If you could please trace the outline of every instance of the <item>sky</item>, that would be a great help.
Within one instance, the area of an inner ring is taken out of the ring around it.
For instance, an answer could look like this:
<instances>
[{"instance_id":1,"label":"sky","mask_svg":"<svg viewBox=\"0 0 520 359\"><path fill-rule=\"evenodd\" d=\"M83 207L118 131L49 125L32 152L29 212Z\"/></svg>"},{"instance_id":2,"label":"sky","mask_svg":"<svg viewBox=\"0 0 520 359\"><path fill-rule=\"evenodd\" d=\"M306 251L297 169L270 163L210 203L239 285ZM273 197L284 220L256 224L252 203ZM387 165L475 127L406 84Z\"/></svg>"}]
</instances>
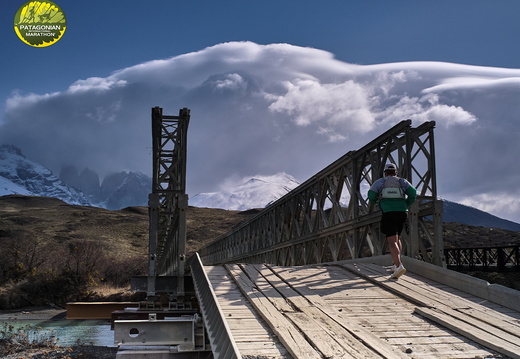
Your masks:
<instances>
[{"instance_id":1,"label":"sky","mask_svg":"<svg viewBox=\"0 0 520 359\"><path fill-rule=\"evenodd\" d=\"M67 31L57 43L40 49L24 44L13 31L14 14L25 1L7 0L0 13L0 142L18 145L24 154L58 174L62 165L73 163L80 169L88 167L103 175L116 171L140 171L151 176L151 148L150 109L155 106L164 107L164 113L176 115L183 106L191 109L188 143L187 191L192 196L201 192L212 192L240 182L244 177L285 172L302 182L350 150L358 149L400 121L411 118L415 127L426 121L435 121L438 196L482 209L500 217L520 222L520 166L516 157L519 152L520 91L519 0L361 1L338 0L234 1L118 0L56 1L67 17Z\"/></svg>"}]
</instances>

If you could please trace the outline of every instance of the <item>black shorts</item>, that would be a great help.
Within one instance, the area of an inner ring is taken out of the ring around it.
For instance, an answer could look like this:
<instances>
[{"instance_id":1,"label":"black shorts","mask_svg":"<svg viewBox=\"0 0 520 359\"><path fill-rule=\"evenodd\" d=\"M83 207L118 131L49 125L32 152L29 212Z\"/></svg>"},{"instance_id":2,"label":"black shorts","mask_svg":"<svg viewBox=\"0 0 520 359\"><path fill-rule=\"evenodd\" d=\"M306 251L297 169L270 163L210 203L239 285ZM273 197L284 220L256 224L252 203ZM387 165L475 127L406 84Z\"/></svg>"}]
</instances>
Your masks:
<instances>
[{"instance_id":1,"label":"black shorts","mask_svg":"<svg viewBox=\"0 0 520 359\"><path fill-rule=\"evenodd\" d=\"M381 231L387 236L385 237L390 237L396 235L400 235L404 227L405 223L407 219L407 212L399 211L394 211L392 212L387 212L382 214L381 221Z\"/></svg>"}]
</instances>

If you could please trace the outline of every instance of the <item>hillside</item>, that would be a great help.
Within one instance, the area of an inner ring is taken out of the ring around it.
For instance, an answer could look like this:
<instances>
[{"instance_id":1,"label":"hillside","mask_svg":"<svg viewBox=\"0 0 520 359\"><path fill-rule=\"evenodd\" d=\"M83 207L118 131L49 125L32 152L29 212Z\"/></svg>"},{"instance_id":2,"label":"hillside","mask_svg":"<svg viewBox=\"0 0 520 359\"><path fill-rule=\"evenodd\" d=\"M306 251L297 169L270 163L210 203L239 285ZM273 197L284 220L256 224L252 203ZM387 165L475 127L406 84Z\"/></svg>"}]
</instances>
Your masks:
<instances>
[{"instance_id":1,"label":"hillside","mask_svg":"<svg viewBox=\"0 0 520 359\"><path fill-rule=\"evenodd\" d=\"M93 241L107 248L110 253L117 256L127 256L142 255L145 261L148 248L148 209L144 207L130 207L120 210L108 210L96 207L69 205L55 198L14 195L0 197L0 240L9 238L14 239L22 237L36 238L44 242L54 242L66 244L67 241L80 240ZM220 209L213 209L189 207L187 213L187 242L188 251L194 251L218 236L225 233L235 225L245 220L256 211L231 211Z\"/></svg>"},{"instance_id":2,"label":"hillside","mask_svg":"<svg viewBox=\"0 0 520 359\"><path fill-rule=\"evenodd\" d=\"M102 285L107 285L128 292L128 279L130 275L145 275L147 270L148 232L148 211L146 207L132 207L112 211L100 208L71 205L55 198L14 195L0 197L0 304L0 308L14 308L23 305L41 305L45 304L62 305L67 301L115 299L98 292ZM230 230L236 225L256 214L259 210L239 211L219 209L189 207L187 211L187 251L191 253ZM455 223L445 223L443 233L446 247L466 247L520 244L520 232ZM509 285L498 278L486 277L488 281ZM127 298L133 294L127 293Z\"/></svg>"},{"instance_id":3,"label":"hillside","mask_svg":"<svg viewBox=\"0 0 520 359\"><path fill-rule=\"evenodd\" d=\"M96 207L69 205L55 198L14 195L0 197L0 240L23 237L35 238L45 242L55 242L64 244L73 240L84 240L93 241L107 248L107 251L116 256L142 256L146 259L148 240L148 211L146 207L130 207L120 210L108 210ZM209 208L189 207L187 211L187 245L189 253L194 251L218 236L226 233L234 226L256 214L259 210L239 211ZM444 238L446 247L464 247L506 245L520 242L520 232L454 223L444 223Z\"/></svg>"},{"instance_id":4,"label":"hillside","mask_svg":"<svg viewBox=\"0 0 520 359\"><path fill-rule=\"evenodd\" d=\"M54 305L62 307L68 301L101 300L135 300L140 297L129 291L129 276L147 274L148 231L148 209L144 207L132 207L112 211L101 208L71 205L55 198L14 195L0 197L0 286L0 310L27 306ZM248 218L254 211L241 212L216 209L202 209L190 207L187 212L187 252L193 252L214 238L227 232L230 228Z\"/></svg>"}]
</instances>

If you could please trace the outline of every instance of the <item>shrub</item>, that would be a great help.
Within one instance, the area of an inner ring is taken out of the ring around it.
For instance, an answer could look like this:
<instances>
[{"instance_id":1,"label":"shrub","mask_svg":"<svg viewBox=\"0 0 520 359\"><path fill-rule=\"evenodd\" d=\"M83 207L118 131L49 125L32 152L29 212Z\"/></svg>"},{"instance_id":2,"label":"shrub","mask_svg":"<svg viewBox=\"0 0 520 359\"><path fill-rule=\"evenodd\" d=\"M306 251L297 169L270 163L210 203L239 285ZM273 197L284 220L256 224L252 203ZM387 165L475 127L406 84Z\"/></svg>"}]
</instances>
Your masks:
<instances>
[{"instance_id":1,"label":"shrub","mask_svg":"<svg viewBox=\"0 0 520 359\"><path fill-rule=\"evenodd\" d=\"M55 337L55 333L51 330L45 331L38 327L28 325L18 328L11 324L6 322L0 323L0 354L4 356L5 355L14 354L23 350L39 348L49 348L54 349L57 345L58 339Z\"/></svg>"},{"instance_id":2,"label":"shrub","mask_svg":"<svg viewBox=\"0 0 520 359\"><path fill-rule=\"evenodd\" d=\"M77 240L71 240L61 243L45 244L27 235L14 238L1 237L0 249L0 309L11 309L28 306L53 305L63 307L70 301L87 300L91 294L91 289L103 284L118 287L130 287L130 277L134 275L142 275L146 273L147 265L145 257L120 258L108 257L111 253L100 241Z\"/></svg>"},{"instance_id":3,"label":"shrub","mask_svg":"<svg viewBox=\"0 0 520 359\"><path fill-rule=\"evenodd\" d=\"M118 287L129 286L131 276L144 275L147 271L147 266L148 264L144 257L132 257L130 258L123 258L119 260L108 262L103 269L103 283L104 283Z\"/></svg>"}]
</instances>

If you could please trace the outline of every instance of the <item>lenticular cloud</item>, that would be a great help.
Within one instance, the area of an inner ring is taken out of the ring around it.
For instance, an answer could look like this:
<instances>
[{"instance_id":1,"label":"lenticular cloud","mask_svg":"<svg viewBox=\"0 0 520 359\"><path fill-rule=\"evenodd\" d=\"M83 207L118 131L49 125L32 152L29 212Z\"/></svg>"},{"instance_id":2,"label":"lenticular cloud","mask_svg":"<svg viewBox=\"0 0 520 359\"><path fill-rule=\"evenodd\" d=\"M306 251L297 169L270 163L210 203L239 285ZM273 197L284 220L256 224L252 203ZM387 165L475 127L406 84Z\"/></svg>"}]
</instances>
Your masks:
<instances>
[{"instance_id":1,"label":"lenticular cloud","mask_svg":"<svg viewBox=\"0 0 520 359\"><path fill-rule=\"evenodd\" d=\"M79 79L62 91L50 94L16 94L7 100L6 112L0 125L0 143L11 143L20 147L28 157L56 171L65 163L97 169L101 174L124 169L151 174L151 153L150 107L161 106L166 114L177 114L180 107L190 107L192 116L189 132L188 187L191 194L215 191L223 181L232 176L242 177L250 173L271 174L286 171L302 182L348 151L357 149L402 120L411 119L415 127L426 121L436 121L436 135L439 193L452 200L484 198L483 193L491 195L501 186L494 181L474 181L475 168L486 168L487 173L511 173L499 179L507 186L510 176L520 176L520 166L510 166L520 149L517 125L520 114L520 70L482 67L435 62L394 63L362 66L339 61L330 52L284 44L261 45L249 42L230 42L216 45L199 51L165 59L160 59L117 70L109 76ZM496 206L496 213L509 217Z\"/></svg>"}]
</instances>

